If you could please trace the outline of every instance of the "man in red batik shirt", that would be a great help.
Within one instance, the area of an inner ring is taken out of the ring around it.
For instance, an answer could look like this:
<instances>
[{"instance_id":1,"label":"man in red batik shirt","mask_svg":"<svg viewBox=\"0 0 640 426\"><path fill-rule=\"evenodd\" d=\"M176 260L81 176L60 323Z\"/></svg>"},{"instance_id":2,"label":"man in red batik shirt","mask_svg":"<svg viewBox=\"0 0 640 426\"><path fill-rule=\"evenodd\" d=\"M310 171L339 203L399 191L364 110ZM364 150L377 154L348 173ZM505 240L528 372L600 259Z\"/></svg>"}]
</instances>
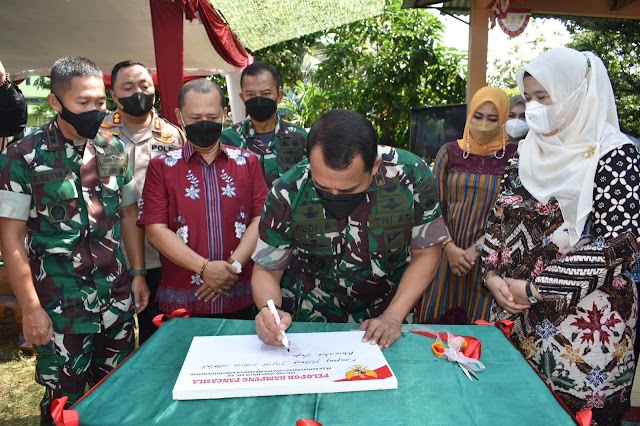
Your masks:
<instances>
[{"instance_id":1,"label":"man in red batik shirt","mask_svg":"<svg viewBox=\"0 0 640 426\"><path fill-rule=\"evenodd\" d=\"M157 296L161 312L169 313L176 309L185 308L193 315L200 316L251 319L255 317L250 281L252 268L250 257L256 245L259 219L266 197L267 189L257 157L249 151L220 144L219 137L227 110L224 106L222 90L215 84L203 78L185 83L179 95L179 107L176 112L189 141L181 148L156 157L150 161L140 207L139 226L144 224L149 242L159 250L162 267L162 279Z\"/></svg>"}]
</instances>

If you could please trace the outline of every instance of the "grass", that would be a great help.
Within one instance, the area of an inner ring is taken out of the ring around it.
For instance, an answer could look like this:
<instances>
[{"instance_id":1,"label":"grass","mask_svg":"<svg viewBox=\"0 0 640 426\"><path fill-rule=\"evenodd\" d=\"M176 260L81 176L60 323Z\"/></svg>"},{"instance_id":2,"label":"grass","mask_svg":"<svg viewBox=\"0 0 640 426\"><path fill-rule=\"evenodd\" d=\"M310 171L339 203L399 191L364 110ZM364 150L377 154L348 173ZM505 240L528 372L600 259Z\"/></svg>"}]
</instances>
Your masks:
<instances>
[{"instance_id":1,"label":"grass","mask_svg":"<svg viewBox=\"0 0 640 426\"><path fill-rule=\"evenodd\" d=\"M35 370L35 357L28 357L21 354L17 348L18 336L13 318L6 317L0 320L0 425L23 426L39 425L39 404L44 392L44 387L36 383L34 378Z\"/></svg>"}]
</instances>

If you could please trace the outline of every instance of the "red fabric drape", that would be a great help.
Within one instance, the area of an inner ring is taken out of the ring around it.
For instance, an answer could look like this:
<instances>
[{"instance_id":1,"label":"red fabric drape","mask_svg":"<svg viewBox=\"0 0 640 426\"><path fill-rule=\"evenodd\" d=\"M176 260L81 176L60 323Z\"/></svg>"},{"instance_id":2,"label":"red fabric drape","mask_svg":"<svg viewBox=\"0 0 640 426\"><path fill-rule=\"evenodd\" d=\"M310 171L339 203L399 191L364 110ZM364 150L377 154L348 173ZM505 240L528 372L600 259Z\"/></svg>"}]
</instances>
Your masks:
<instances>
[{"instance_id":1,"label":"red fabric drape","mask_svg":"<svg viewBox=\"0 0 640 426\"><path fill-rule=\"evenodd\" d=\"M182 84L182 78L184 65L183 56L183 40L184 36L183 29L183 9L181 3L168 0L151 0L150 5L156 64L158 76L158 87L161 95L161 102L162 116L174 124L179 125L174 111L178 104L178 97Z\"/></svg>"},{"instance_id":2,"label":"red fabric drape","mask_svg":"<svg viewBox=\"0 0 640 426\"><path fill-rule=\"evenodd\" d=\"M231 29L207 0L183 0L185 13L186 18L191 21L199 16L199 18L205 29L211 43L218 54L228 63L238 68L244 68L253 62L253 58L246 51Z\"/></svg>"}]
</instances>

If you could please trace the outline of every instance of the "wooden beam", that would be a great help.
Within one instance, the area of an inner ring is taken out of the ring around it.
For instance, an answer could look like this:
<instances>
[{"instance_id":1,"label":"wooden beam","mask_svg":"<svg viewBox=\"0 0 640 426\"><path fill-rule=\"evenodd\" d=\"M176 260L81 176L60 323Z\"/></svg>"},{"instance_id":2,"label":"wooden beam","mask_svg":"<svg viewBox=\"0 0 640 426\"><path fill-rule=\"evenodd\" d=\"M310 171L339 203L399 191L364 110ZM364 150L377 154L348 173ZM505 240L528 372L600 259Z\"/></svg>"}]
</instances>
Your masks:
<instances>
[{"instance_id":1,"label":"wooden beam","mask_svg":"<svg viewBox=\"0 0 640 426\"><path fill-rule=\"evenodd\" d=\"M613 19L625 19L640 20L640 2L634 1L614 11L610 10L616 5L612 0L592 0L588 1L582 0L526 0L522 6L517 1L513 5L514 8L520 8L531 9L534 15L576 16L587 17L593 17Z\"/></svg>"},{"instance_id":2,"label":"wooden beam","mask_svg":"<svg viewBox=\"0 0 640 426\"><path fill-rule=\"evenodd\" d=\"M481 3L485 0L473 0L470 16L468 60L467 85L467 89L466 98L468 103L477 90L486 85L487 58L489 19L490 9L487 7L476 7L476 3Z\"/></svg>"}]
</instances>

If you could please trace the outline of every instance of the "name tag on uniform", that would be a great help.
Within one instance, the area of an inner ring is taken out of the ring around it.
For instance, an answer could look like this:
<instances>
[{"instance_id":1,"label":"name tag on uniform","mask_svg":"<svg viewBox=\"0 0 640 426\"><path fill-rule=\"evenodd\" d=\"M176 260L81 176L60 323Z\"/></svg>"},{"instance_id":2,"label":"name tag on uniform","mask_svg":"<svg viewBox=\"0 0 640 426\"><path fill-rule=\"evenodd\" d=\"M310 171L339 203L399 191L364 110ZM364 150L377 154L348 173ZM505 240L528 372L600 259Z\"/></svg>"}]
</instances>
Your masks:
<instances>
[{"instance_id":1,"label":"name tag on uniform","mask_svg":"<svg viewBox=\"0 0 640 426\"><path fill-rule=\"evenodd\" d=\"M32 185L42 185L51 182L69 180L73 179L73 174L71 169L67 168L58 168L54 169L29 173L29 179Z\"/></svg>"},{"instance_id":2,"label":"name tag on uniform","mask_svg":"<svg viewBox=\"0 0 640 426\"><path fill-rule=\"evenodd\" d=\"M123 153L106 153L104 154L97 154L98 168L99 174L101 177L114 176L125 176L128 162L127 154Z\"/></svg>"}]
</instances>

